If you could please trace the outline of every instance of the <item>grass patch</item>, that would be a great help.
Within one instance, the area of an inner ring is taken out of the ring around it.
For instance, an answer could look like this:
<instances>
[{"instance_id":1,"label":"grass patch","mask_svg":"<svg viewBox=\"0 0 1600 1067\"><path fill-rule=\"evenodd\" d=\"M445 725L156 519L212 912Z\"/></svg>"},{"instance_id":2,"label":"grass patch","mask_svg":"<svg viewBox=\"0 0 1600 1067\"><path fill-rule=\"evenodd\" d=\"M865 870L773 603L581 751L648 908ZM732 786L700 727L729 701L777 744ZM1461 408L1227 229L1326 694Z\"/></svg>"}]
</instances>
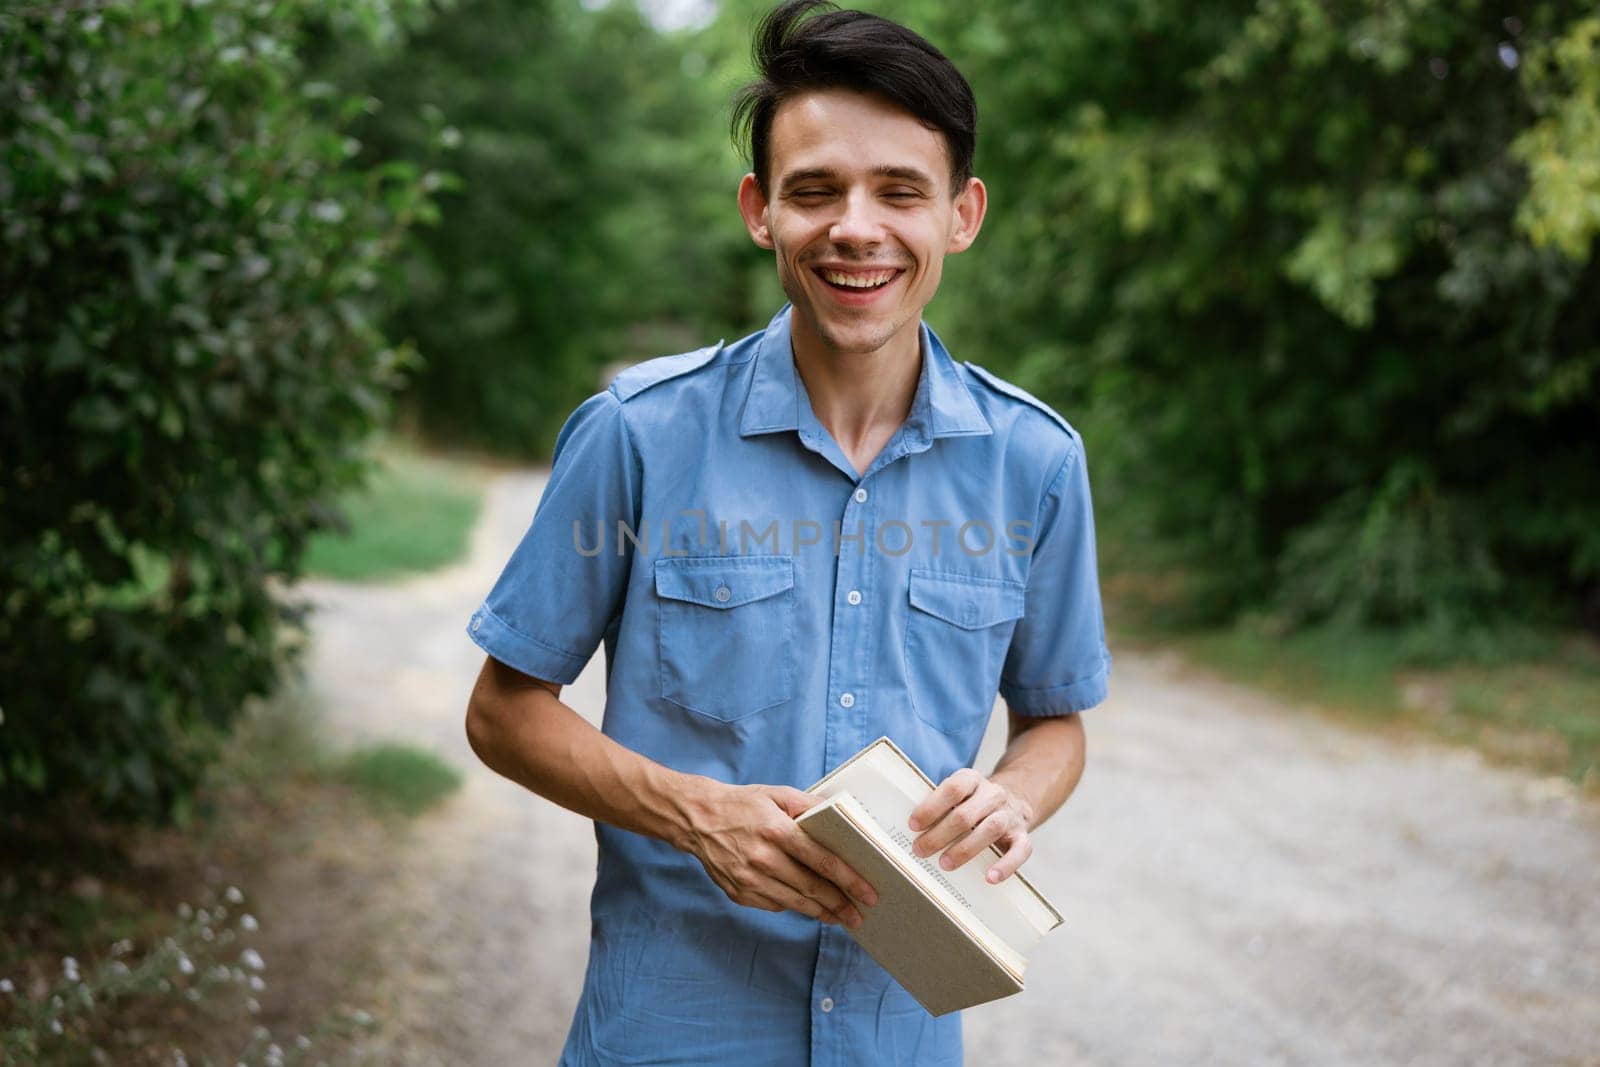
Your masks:
<instances>
[{"instance_id":1,"label":"grass patch","mask_svg":"<svg viewBox=\"0 0 1600 1067\"><path fill-rule=\"evenodd\" d=\"M1137 647L1174 649L1199 666L1361 725L1408 727L1471 746L1499 762L1565 778L1600 796L1600 645L1592 637L1510 627L1451 637L1416 629L1389 631L1332 626L1290 630L1269 617L1250 617L1228 627L1177 622L1187 587L1181 575L1157 569L1143 572L1121 563L1108 567L1103 589L1113 641Z\"/></svg>"},{"instance_id":2,"label":"grass patch","mask_svg":"<svg viewBox=\"0 0 1600 1067\"><path fill-rule=\"evenodd\" d=\"M346 581L383 581L437 569L464 558L481 508L484 474L478 467L391 444L378 451L376 467L366 485L343 496L339 505L349 523L347 531L323 533L311 541L305 561L308 573Z\"/></svg>"},{"instance_id":3,"label":"grass patch","mask_svg":"<svg viewBox=\"0 0 1600 1067\"><path fill-rule=\"evenodd\" d=\"M358 748L344 757L341 767L341 777L362 792L373 803L394 809L408 815L417 815L436 804L460 786L462 779L460 772L433 754L410 746L389 743Z\"/></svg>"}]
</instances>

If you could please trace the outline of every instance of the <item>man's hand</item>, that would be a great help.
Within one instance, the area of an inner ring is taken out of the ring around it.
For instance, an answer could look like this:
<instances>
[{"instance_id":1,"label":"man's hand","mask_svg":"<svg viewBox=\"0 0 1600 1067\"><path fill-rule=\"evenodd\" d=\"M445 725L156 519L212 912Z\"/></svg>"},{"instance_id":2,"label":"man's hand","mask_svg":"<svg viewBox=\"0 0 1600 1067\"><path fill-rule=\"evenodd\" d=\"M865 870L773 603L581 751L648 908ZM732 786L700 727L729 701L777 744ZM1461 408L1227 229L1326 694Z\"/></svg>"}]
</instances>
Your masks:
<instances>
[{"instance_id":1,"label":"man's hand","mask_svg":"<svg viewBox=\"0 0 1600 1067\"><path fill-rule=\"evenodd\" d=\"M876 892L859 874L816 842L795 824L794 819L820 800L792 787L759 785L735 786L716 784L695 806L695 819L683 849L698 858L709 876L735 903L770 911L794 910L827 923L859 926L863 918L851 898L869 905L876 903Z\"/></svg>"},{"instance_id":2,"label":"man's hand","mask_svg":"<svg viewBox=\"0 0 1600 1067\"><path fill-rule=\"evenodd\" d=\"M986 880L992 884L1012 875L1033 853L1029 833L1033 813L1027 800L1003 785L985 777L969 767L952 773L912 813L907 824L914 831L921 831L912 844L915 854L928 857L945 849L939 865L948 871L957 868L996 843L1004 854L986 872Z\"/></svg>"}]
</instances>

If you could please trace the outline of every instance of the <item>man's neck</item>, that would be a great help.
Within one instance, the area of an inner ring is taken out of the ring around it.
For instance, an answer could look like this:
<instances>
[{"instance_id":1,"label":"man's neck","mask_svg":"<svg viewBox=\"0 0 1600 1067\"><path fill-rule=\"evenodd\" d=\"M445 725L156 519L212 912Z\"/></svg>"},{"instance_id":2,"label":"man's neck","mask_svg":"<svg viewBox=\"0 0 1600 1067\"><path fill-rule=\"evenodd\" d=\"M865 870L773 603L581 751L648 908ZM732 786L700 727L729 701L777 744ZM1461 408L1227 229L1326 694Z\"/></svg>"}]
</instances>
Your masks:
<instances>
[{"instance_id":1,"label":"man's neck","mask_svg":"<svg viewBox=\"0 0 1600 1067\"><path fill-rule=\"evenodd\" d=\"M795 366L809 397L812 410L857 469L863 472L909 415L921 372L920 322L879 349L864 353L845 353L792 328L791 337Z\"/></svg>"}]
</instances>

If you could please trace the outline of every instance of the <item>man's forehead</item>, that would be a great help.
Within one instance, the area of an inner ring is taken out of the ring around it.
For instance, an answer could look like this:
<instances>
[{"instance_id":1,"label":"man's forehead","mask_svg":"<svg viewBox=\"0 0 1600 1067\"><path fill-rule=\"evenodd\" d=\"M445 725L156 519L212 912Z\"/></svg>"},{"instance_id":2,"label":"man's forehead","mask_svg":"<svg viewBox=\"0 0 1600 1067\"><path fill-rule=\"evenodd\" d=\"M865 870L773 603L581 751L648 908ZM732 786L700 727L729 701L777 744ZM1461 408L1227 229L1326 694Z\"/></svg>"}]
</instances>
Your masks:
<instances>
[{"instance_id":1,"label":"man's forehead","mask_svg":"<svg viewBox=\"0 0 1600 1067\"><path fill-rule=\"evenodd\" d=\"M943 134L885 98L852 90L832 89L799 94L782 101L774 115L769 143L771 173L781 183L795 173L825 171L836 174L900 176L909 180L913 174L935 180L949 169L949 155Z\"/></svg>"}]
</instances>

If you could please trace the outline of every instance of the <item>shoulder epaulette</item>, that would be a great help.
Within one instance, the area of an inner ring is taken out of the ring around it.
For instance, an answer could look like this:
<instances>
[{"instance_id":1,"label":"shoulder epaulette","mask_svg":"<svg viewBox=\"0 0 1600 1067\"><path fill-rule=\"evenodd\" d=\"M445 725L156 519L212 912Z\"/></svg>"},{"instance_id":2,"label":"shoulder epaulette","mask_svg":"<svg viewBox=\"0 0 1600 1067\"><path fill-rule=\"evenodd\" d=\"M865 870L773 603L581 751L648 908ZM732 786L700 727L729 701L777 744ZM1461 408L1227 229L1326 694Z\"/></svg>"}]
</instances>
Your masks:
<instances>
[{"instance_id":1,"label":"shoulder epaulette","mask_svg":"<svg viewBox=\"0 0 1600 1067\"><path fill-rule=\"evenodd\" d=\"M964 360L962 364L972 371L980 379L999 392L1024 402L1042 411L1071 435L1076 435L1069 423L1062 416L1046 403L1020 387L1000 378L982 367Z\"/></svg>"},{"instance_id":2,"label":"shoulder epaulette","mask_svg":"<svg viewBox=\"0 0 1600 1067\"><path fill-rule=\"evenodd\" d=\"M655 384L687 373L711 361L724 346L724 341L719 340L716 344L680 354L657 357L632 365L617 373L610 384L621 400L626 400Z\"/></svg>"}]
</instances>

